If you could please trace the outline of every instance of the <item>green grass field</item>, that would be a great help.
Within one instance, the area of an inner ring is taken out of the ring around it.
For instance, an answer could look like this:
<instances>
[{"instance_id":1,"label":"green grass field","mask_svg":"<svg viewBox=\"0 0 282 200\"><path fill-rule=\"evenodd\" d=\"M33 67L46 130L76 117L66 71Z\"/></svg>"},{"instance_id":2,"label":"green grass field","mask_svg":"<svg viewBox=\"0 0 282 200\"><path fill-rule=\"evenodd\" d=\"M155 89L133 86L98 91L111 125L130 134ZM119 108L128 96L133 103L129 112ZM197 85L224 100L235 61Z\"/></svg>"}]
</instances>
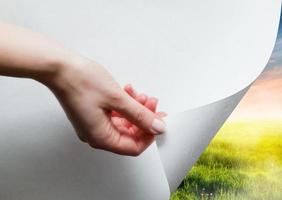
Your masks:
<instances>
[{"instance_id":1,"label":"green grass field","mask_svg":"<svg viewBox=\"0 0 282 200\"><path fill-rule=\"evenodd\" d=\"M176 192L171 195L171 200L192 200L197 199L204 200L208 199L221 200L282 200L282 121L246 121L244 122L228 122L224 125L193 167L183 181Z\"/></svg>"}]
</instances>

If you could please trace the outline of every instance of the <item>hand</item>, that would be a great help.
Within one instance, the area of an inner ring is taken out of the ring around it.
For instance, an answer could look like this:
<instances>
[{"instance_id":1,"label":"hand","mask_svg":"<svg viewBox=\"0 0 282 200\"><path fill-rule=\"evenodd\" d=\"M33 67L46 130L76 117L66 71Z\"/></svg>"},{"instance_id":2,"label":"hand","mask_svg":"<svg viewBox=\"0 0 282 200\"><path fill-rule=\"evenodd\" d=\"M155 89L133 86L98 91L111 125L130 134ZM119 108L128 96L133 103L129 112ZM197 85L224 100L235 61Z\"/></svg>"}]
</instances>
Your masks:
<instances>
[{"instance_id":1,"label":"hand","mask_svg":"<svg viewBox=\"0 0 282 200\"><path fill-rule=\"evenodd\" d=\"M118 131L118 132L122 133L126 135L130 135L136 137L136 141L140 147L142 149L146 149L154 140L154 135L148 134L143 131L135 125L133 124L125 118L120 114L114 111L113 110L111 117L112 122ZM159 100L153 97L148 97L147 95L143 94L139 94L133 89L131 85L128 85L124 87L124 90L133 98L141 104L153 112L159 117L162 118L166 116L166 113L162 112L156 112L157 105L158 101Z\"/></svg>"},{"instance_id":2,"label":"hand","mask_svg":"<svg viewBox=\"0 0 282 200\"><path fill-rule=\"evenodd\" d=\"M136 156L145 150L152 142L155 134L159 134L165 132L165 123L160 119L162 115L154 113L157 103L155 99L149 98L143 99L136 93L126 89L126 92L118 85L107 71L102 66L67 49L57 42L43 35L31 31L27 29L0 22L0 75L17 77L32 78L44 84L51 89L58 99L76 131L80 139L86 142L92 147L107 150L119 154Z\"/></svg>"},{"instance_id":3,"label":"hand","mask_svg":"<svg viewBox=\"0 0 282 200\"><path fill-rule=\"evenodd\" d=\"M105 150L124 155L136 156L143 152L154 140L154 135L163 133L165 130L165 125L161 118L165 115L162 113L155 113L157 104L157 99L153 98L149 98L145 95L138 95L131 86L127 86L124 91L103 67L96 63L85 58L75 58L70 62L63 64L57 74L50 77L46 77L40 80L51 89L58 99L75 129L78 136L81 140L88 143L91 147Z\"/></svg>"}]
</instances>

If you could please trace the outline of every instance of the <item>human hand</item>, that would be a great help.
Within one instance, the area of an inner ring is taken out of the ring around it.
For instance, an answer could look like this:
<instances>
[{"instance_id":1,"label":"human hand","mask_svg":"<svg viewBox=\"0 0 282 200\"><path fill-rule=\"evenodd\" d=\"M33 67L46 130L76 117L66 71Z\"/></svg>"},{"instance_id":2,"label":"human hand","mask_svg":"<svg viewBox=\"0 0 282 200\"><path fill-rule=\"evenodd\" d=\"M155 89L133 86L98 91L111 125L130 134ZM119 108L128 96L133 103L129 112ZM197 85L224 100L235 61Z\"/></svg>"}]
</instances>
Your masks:
<instances>
[{"instance_id":1,"label":"human hand","mask_svg":"<svg viewBox=\"0 0 282 200\"><path fill-rule=\"evenodd\" d=\"M112 122L118 131L119 132L124 134L127 135L135 136L136 137L136 141L140 147L141 149L145 149L153 142L155 138L154 135L145 133L144 131L129 121L120 114L114 111L113 110L111 117ZM123 88L129 95L141 104L153 112L160 118L166 117L166 113L162 112L156 112L157 107L158 99L153 97L148 97L147 95L143 94L139 94L133 89L131 85L127 85Z\"/></svg>"},{"instance_id":2,"label":"human hand","mask_svg":"<svg viewBox=\"0 0 282 200\"><path fill-rule=\"evenodd\" d=\"M136 156L143 152L154 140L154 135L165 132L165 125L161 118L164 117L164 113L155 113L157 104L157 99L153 98L149 98L145 95L138 95L131 86L126 86L124 90L118 85L107 71L100 65L88 59L75 56L72 60L60 65L60 69L56 74L51 77L44 76L39 80L51 89L58 99L75 129L78 136L81 140L87 143L92 147L97 149L101 149L124 155Z\"/></svg>"},{"instance_id":3,"label":"human hand","mask_svg":"<svg viewBox=\"0 0 282 200\"><path fill-rule=\"evenodd\" d=\"M78 136L92 147L106 150L125 155L138 155L146 149L153 140L155 134L159 134L165 131L165 125L158 114L154 113L157 104L155 100L149 98L145 101L138 101L138 95L129 91L125 92L114 80L108 72L103 67L91 60L84 58L69 50L57 42L43 35L36 33L24 28L0 22L0 75L16 77L32 78L44 84L52 90L61 104L76 131ZM112 110L119 114L119 116L114 116ZM127 128L128 123L132 125ZM127 120L126 124L122 123Z\"/></svg>"}]
</instances>

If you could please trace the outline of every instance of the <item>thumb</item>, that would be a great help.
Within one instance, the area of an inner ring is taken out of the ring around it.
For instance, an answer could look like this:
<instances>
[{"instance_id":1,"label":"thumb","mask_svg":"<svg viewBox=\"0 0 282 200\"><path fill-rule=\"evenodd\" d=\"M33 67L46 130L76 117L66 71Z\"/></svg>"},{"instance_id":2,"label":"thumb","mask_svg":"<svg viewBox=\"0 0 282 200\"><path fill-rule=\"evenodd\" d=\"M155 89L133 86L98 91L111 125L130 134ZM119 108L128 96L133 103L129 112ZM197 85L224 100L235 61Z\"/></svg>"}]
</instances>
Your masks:
<instances>
[{"instance_id":1,"label":"thumb","mask_svg":"<svg viewBox=\"0 0 282 200\"><path fill-rule=\"evenodd\" d=\"M154 113L134 99L134 98L130 97L126 92L122 91L121 97L119 101L118 102L116 101L112 103L113 110L117 111L118 112L129 121L139 128L148 133L150 133L156 135L160 134L165 132L166 126L166 125L163 120Z\"/></svg>"}]
</instances>

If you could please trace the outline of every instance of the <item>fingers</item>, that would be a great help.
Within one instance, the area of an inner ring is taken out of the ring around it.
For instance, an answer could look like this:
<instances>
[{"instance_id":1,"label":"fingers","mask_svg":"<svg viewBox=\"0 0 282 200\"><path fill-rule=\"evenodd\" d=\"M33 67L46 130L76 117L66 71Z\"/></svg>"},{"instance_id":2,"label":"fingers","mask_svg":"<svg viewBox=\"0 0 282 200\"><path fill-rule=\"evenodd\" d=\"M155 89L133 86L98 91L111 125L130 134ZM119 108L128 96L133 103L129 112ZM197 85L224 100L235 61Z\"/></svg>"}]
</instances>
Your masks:
<instances>
[{"instance_id":1,"label":"fingers","mask_svg":"<svg viewBox=\"0 0 282 200\"><path fill-rule=\"evenodd\" d=\"M124 88L124 89L128 94L129 95L133 98L136 98L137 97L137 93L136 92L130 84L127 84Z\"/></svg>"},{"instance_id":2,"label":"fingers","mask_svg":"<svg viewBox=\"0 0 282 200\"><path fill-rule=\"evenodd\" d=\"M114 143L110 145L110 150L115 153L122 154L120 155L136 156L140 155L154 140L154 136L153 135L145 134L137 138L134 134L130 133L129 134L130 129L125 129L124 127L123 131L121 128L119 131L121 134L117 142L114 142Z\"/></svg>"},{"instance_id":3,"label":"fingers","mask_svg":"<svg viewBox=\"0 0 282 200\"><path fill-rule=\"evenodd\" d=\"M156 113L157 116L161 118L163 118L167 116L167 113L163 112L160 112Z\"/></svg>"},{"instance_id":4,"label":"fingers","mask_svg":"<svg viewBox=\"0 0 282 200\"><path fill-rule=\"evenodd\" d=\"M130 126L131 128L132 124L124 118L120 117L111 117L111 120L114 126L116 127L120 127L120 126L129 128Z\"/></svg>"},{"instance_id":5,"label":"fingers","mask_svg":"<svg viewBox=\"0 0 282 200\"><path fill-rule=\"evenodd\" d=\"M144 94L138 94L133 88L130 84L129 84L125 86L124 89L129 95L141 104L143 105L153 112L156 112L157 105L158 101L158 99L153 97L148 98L148 96ZM160 116L162 115L157 115Z\"/></svg>"},{"instance_id":6,"label":"fingers","mask_svg":"<svg viewBox=\"0 0 282 200\"><path fill-rule=\"evenodd\" d=\"M138 156L154 141L154 137L150 135L145 135L145 137L137 141L133 139L134 138L126 134L122 134L119 139L119 142L113 145L108 146L103 149L122 155L133 156Z\"/></svg>"},{"instance_id":7,"label":"fingers","mask_svg":"<svg viewBox=\"0 0 282 200\"><path fill-rule=\"evenodd\" d=\"M151 97L151 99L150 97L146 103L145 102L145 107L146 107L151 111L155 113L156 111L158 100L157 98Z\"/></svg>"},{"instance_id":8,"label":"fingers","mask_svg":"<svg viewBox=\"0 0 282 200\"><path fill-rule=\"evenodd\" d=\"M129 84L125 86L124 89L126 93L137 101L141 104L144 105L146 102L148 98L147 95L143 94L138 94L133 88L133 87ZM121 115L117 112L116 111L112 111L112 117L122 117L122 115Z\"/></svg>"},{"instance_id":9,"label":"fingers","mask_svg":"<svg viewBox=\"0 0 282 200\"><path fill-rule=\"evenodd\" d=\"M142 105L134 99L129 96L125 93L126 94L123 94L120 100L122 100L117 104L113 104L111 105L113 109L114 110L115 110L127 119L132 123L147 133L150 133L155 135L158 134L165 132L165 123L158 118L157 115L144 106Z\"/></svg>"},{"instance_id":10,"label":"fingers","mask_svg":"<svg viewBox=\"0 0 282 200\"><path fill-rule=\"evenodd\" d=\"M165 124L160 118L164 116L164 113L155 113L156 111L158 100L155 98L149 98L143 94L139 94L133 89L131 85L127 85L124 89L123 93L119 94L115 93L116 96L112 98L114 101L110 101L110 105L108 109L114 110L108 119L107 125L100 130L102 131L107 130L106 136L107 134L109 137L103 139L100 145L92 144L92 142L88 142L92 147L109 151L122 155L137 156L145 150L154 140L154 135L162 133L165 131Z\"/></svg>"},{"instance_id":11,"label":"fingers","mask_svg":"<svg viewBox=\"0 0 282 200\"><path fill-rule=\"evenodd\" d=\"M134 134L129 131L132 129L127 129L126 127L120 126L118 129L114 127L108 118L104 116L102 116L101 115L102 121L107 120L104 124L95 130L96 134L91 138L91 136L89 137L87 142L91 147L104 150L123 155L133 156L137 156L141 154L153 141L154 140L154 136L153 135L145 134L141 137L137 138ZM97 141L96 135L102 135L107 137L99 138Z\"/></svg>"},{"instance_id":12,"label":"fingers","mask_svg":"<svg viewBox=\"0 0 282 200\"><path fill-rule=\"evenodd\" d=\"M144 105L146 102L148 97L146 96L148 95L142 94L138 94L130 84L129 84L125 86L124 89L127 93L127 94L133 98L141 104Z\"/></svg>"},{"instance_id":13,"label":"fingers","mask_svg":"<svg viewBox=\"0 0 282 200\"><path fill-rule=\"evenodd\" d=\"M156 112L157 105L158 101L156 98L152 97L151 97L145 102L144 106L154 113ZM133 128L133 130L137 132L139 128L136 126L131 127ZM141 134L144 134L144 132L142 133L141 131ZM159 118L159 115L155 115L158 116Z\"/></svg>"},{"instance_id":14,"label":"fingers","mask_svg":"<svg viewBox=\"0 0 282 200\"><path fill-rule=\"evenodd\" d=\"M141 94L137 95L136 99L140 104L144 105L147 101L148 97L144 94Z\"/></svg>"},{"instance_id":15,"label":"fingers","mask_svg":"<svg viewBox=\"0 0 282 200\"><path fill-rule=\"evenodd\" d=\"M124 117L136 126L144 131L144 132L154 134L154 135L159 134L165 132L166 125L165 124L155 113L151 111L153 109L149 109L145 107L147 106L142 105L136 100L134 99L138 98L141 103L145 101L146 104L147 100L147 97L142 95L141 94L139 98L138 95L134 90L131 85L127 85L124 89L126 92L122 91L118 93L115 93L116 96L112 97L113 101L109 101L110 109L114 110L122 116Z\"/></svg>"},{"instance_id":16,"label":"fingers","mask_svg":"<svg viewBox=\"0 0 282 200\"><path fill-rule=\"evenodd\" d=\"M140 130L139 129L137 126L134 126L127 120L120 115L120 117L118 117L114 115L112 115L112 122L114 125L118 130L122 127L125 127L129 129L128 133L133 134ZM156 98L152 97L147 99L144 105L146 107L153 112L157 112L156 111L158 100ZM161 118L165 116L158 113L156 113L157 116ZM138 96L137 97L138 99ZM139 134L138 135L139 137Z\"/></svg>"}]
</instances>

